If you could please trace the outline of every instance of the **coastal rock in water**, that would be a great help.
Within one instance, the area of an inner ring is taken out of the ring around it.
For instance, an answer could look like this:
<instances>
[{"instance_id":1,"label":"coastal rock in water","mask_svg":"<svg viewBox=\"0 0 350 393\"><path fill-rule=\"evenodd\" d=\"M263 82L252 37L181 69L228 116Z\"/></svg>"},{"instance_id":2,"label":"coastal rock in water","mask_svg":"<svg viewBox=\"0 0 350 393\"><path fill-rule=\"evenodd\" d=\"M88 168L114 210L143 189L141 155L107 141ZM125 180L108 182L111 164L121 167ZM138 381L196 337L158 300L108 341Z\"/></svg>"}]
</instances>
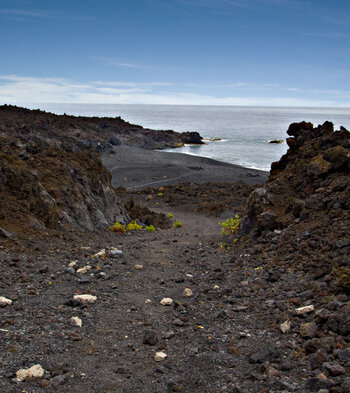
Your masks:
<instances>
[{"instance_id":1,"label":"coastal rock in water","mask_svg":"<svg viewBox=\"0 0 350 393\"><path fill-rule=\"evenodd\" d=\"M201 140L203 139L198 132L185 132L181 134L181 141L185 144L203 144L205 143Z\"/></svg>"}]
</instances>

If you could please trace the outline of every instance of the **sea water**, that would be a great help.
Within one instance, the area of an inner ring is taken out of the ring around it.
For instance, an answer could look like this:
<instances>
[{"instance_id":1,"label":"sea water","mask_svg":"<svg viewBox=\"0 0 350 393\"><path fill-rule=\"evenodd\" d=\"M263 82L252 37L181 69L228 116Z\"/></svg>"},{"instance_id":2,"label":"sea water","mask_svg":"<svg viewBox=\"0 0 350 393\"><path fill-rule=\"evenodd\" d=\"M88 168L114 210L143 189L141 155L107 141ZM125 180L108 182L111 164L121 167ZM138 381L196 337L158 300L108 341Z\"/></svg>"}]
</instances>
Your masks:
<instances>
[{"instance_id":1,"label":"sea water","mask_svg":"<svg viewBox=\"0 0 350 393\"><path fill-rule=\"evenodd\" d=\"M264 170L270 170L271 163L278 160L287 151L286 134L289 125L293 122L307 121L312 123L316 126L327 121L333 122L337 130L341 125L350 130L350 108L308 108L286 107L255 107L221 106L152 105L76 104L39 104L35 105L25 105L33 109L37 108L59 114L64 113L77 116L104 116L113 117L120 116L125 120L131 123L141 125L146 128L165 130L171 129L179 132L190 131L196 131L208 140L205 145L195 146L187 146L180 148L166 150L207 157L247 167ZM269 140L285 140L280 144L270 144ZM218 141L210 141L210 139L221 139Z\"/></svg>"}]
</instances>

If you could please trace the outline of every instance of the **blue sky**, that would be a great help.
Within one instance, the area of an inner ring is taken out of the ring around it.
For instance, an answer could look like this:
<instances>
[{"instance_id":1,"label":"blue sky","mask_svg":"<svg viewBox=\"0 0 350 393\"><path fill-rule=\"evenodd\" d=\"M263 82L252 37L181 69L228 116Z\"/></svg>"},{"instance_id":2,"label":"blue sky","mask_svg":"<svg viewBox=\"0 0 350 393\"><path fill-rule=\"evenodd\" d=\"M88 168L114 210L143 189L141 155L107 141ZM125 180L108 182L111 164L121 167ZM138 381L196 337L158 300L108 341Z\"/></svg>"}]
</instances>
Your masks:
<instances>
[{"instance_id":1,"label":"blue sky","mask_svg":"<svg viewBox=\"0 0 350 393\"><path fill-rule=\"evenodd\" d=\"M350 2L342 0L88 0L0 0L0 54L0 103L30 103L51 102L173 104L328 106L350 106Z\"/></svg>"}]
</instances>

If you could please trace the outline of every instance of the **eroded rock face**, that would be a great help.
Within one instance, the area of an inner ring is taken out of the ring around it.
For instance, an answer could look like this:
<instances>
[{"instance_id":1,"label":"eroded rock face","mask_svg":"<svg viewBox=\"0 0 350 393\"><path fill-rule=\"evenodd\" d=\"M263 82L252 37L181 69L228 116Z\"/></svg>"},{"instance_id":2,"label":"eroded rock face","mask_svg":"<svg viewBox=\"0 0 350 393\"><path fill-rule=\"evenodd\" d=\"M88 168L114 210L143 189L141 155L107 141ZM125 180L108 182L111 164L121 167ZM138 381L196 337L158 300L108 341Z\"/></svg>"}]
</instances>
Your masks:
<instances>
[{"instance_id":1,"label":"eroded rock face","mask_svg":"<svg viewBox=\"0 0 350 393\"><path fill-rule=\"evenodd\" d=\"M0 221L2 226L16 232L28 229L37 230L43 230L47 228L57 229L69 226L84 230L92 231L98 229L105 229L115 221L126 222L129 218L123 205L111 183L111 175L104 167L97 152L83 147L73 149L71 146L62 147L31 143L26 145L20 140L5 136L1 138L0 167L0 191L1 199L8 202L0 206Z\"/></svg>"},{"instance_id":2,"label":"eroded rock face","mask_svg":"<svg viewBox=\"0 0 350 393\"><path fill-rule=\"evenodd\" d=\"M307 220L322 221L322 225L327 226L326 221L331 220L342 214L349 214L350 178L350 133L342 127L339 131L334 132L332 123L326 122L322 125L315 128L311 123L292 123L287 132L290 137L287 141L289 149L285 155L279 161L272 164L269 180L265 185L253 191L248 200L242 233L251 233L258 236L265 231L285 228L299 220L306 222Z\"/></svg>"}]
</instances>

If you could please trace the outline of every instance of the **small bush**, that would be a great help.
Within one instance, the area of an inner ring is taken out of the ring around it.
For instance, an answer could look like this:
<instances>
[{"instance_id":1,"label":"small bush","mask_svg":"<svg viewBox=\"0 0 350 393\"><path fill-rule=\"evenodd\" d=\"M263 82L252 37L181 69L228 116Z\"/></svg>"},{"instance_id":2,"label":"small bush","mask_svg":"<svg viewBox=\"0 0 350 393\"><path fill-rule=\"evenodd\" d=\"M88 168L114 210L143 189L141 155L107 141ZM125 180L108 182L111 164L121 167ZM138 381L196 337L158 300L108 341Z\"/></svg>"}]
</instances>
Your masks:
<instances>
[{"instance_id":1,"label":"small bush","mask_svg":"<svg viewBox=\"0 0 350 393\"><path fill-rule=\"evenodd\" d=\"M233 235L237 233L238 233L240 221L240 219L238 215L236 215L235 218L229 218L222 222L219 222L219 224L222 228L222 234L225 235Z\"/></svg>"},{"instance_id":2,"label":"small bush","mask_svg":"<svg viewBox=\"0 0 350 393\"><path fill-rule=\"evenodd\" d=\"M145 229L149 232L155 232L156 230L154 226L152 225L148 225L150 226L146 226Z\"/></svg>"},{"instance_id":3,"label":"small bush","mask_svg":"<svg viewBox=\"0 0 350 393\"><path fill-rule=\"evenodd\" d=\"M126 230L127 231L132 231L134 230L138 231L142 230L143 226L142 225L138 225L135 220L131 222L127 225Z\"/></svg>"},{"instance_id":4,"label":"small bush","mask_svg":"<svg viewBox=\"0 0 350 393\"><path fill-rule=\"evenodd\" d=\"M167 217L170 219L174 218L174 215L170 213L169 214L168 212Z\"/></svg>"},{"instance_id":5,"label":"small bush","mask_svg":"<svg viewBox=\"0 0 350 393\"><path fill-rule=\"evenodd\" d=\"M125 226L122 224L118 222L117 222L111 227L109 227L109 230L122 234L125 234L126 230Z\"/></svg>"},{"instance_id":6,"label":"small bush","mask_svg":"<svg viewBox=\"0 0 350 393\"><path fill-rule=\"evenodd\" d=\"M183 225L182 221L178 220L177 220L173 223L173 227L175 228L179 228L183 226Z\"/></svg>"},{"instance_id":7,"label":"small bush","mask_svg":"<svg viewBox=\"0 0 350 393\"><path fill-rule=\"evenodd\" d=\"M240 217L236 214L234 218L229 218L222 222L219 222L219 224L222 228L222 234L225 236L233 236L237 234L239 230L240 221ZM219 247L221 249L225 248L228 252L231 248L231 246L226 244L227 243L221 243ZM234 245L237 241L238 240L235 236L232 241L231 245Z\"/></svg>"},{"instance_id":8,"label":"small bush","mask_svg":"<svg viewBox=\"0 0 350 393\"><path fill-rule=\"evenodd\" d=\"M161 192L159 192L158 195L158 197L162 197L164 194Z\"/></svg>"}]
</instances>

